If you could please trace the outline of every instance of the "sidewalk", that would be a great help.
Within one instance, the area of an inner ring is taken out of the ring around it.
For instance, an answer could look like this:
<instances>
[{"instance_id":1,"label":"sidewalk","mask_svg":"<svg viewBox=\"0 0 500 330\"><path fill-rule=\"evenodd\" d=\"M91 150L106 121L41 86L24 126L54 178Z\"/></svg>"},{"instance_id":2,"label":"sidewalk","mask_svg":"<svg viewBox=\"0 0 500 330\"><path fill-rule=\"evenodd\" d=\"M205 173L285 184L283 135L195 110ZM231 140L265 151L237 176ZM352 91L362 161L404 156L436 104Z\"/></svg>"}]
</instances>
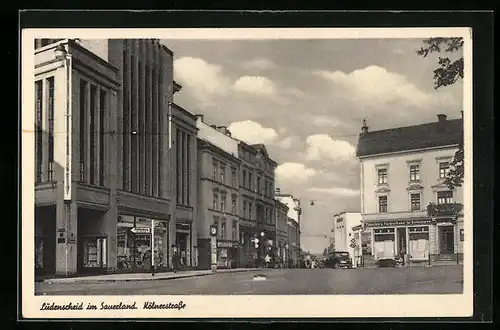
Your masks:
<instances>
[{"instance_id":1,"label":"sidewalk","mask_svg":"<svg viewBox=\"0 0 500 330\"><path fill-rule=\"evenodd\" d=\"M210 270L198 270L173 272L155 273L153 277L151 273L139 273L119 274L115 274L92 276L48 279L43 281L45 283L95 283L104 282L127 281L141 281L162 280L166 280L184 278L202 276L212 275L220 273L229 273L253 271L258 270L262 271L262 269L256 268L242 268L238 269L219 269L215 274Z\"/></svg>"}]
</instances>

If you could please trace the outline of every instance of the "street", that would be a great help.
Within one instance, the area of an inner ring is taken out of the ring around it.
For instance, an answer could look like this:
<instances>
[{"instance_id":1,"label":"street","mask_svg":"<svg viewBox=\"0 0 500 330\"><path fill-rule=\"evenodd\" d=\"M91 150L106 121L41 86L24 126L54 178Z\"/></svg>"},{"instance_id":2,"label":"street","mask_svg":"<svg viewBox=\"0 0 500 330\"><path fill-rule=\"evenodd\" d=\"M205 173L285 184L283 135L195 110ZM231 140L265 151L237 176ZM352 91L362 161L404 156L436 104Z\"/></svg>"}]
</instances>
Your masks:
<instances>
[{"instance_id":1,"label":"street","mask_svg":"<svg viewBox=\"0 0 500 330\"><path fill-rule=\"evenodd\" d=\"M421 266L398 268L365 268L345 270L335 269L265 269L236 273L222 273L211 275L178 279L142 281L119 281L103 283L35 283L35 294L41 295L160 295L267 295L306 294L310 295L329 294L461 294L463 289L463 272L461 264L429 267ZM253 281L253 275L263 274L268 278L264 281Z\"/></svg>"}]
</instances>

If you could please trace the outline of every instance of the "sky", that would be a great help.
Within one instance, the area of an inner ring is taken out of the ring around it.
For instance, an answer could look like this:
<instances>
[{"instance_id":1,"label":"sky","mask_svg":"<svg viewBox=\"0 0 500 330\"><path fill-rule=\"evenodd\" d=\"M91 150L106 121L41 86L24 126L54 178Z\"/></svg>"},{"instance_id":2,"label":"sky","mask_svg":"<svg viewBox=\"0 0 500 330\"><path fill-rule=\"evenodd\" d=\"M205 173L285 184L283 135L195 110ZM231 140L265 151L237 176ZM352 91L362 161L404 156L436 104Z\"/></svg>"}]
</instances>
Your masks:
<instances>
[{"instance_id":1,"label":"sky","mask_svg":"<svg viewBox=\"0 0 500 330\"><path fill-rule=\"evenodd\" d=\"M359 180L359 168L355 153L359 133L364 118L371 130L376 130L435 121L438 113L447 114L449 118L459 118L462 107L462 82L437 90L433 88L433 70L437 62L437 55L423 58L415 54L422 45L422 39L378 39L284 40L162 40L174 53L174 78L184 87L175 97L176 103L196 114L203 114L206 122L229 128L234 137L249 143L264 143L270 155L278 164L276 171L276 187L301 199L303 207L301 247L313 253L320 253L326 248L334 214L344 211L360 212Z\"/></svg>"}]
</instances>

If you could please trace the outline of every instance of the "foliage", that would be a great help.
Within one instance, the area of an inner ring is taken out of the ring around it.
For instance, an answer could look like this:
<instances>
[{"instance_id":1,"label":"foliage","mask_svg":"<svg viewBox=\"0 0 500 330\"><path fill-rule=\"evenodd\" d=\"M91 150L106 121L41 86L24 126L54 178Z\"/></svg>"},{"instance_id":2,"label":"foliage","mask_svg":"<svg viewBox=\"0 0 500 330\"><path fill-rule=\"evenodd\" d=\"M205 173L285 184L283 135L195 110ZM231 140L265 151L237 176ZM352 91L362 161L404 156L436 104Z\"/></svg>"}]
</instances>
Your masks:
<instances>
[{"instance_id":1,"label":"foliage","mask_svg":"<svg viewBox=\"0 0 500 330\"><path fill-rule=\"evenodd\" d=\"M439 57L438 62L438 66L433 70L434 88L436 89L454 84L455 82L464 77L464 59L462 55L457 60L451 60L447 57ZM425 46L420 48L417 52L418 55L425 57L432 53L449 53L461 51L464 43L461 37L440 38L431 38L423 40ZM464 167L464 152L463 143L459 145L459 149L455 154L450 166L450 171L444 182L450 189L461 187L463 183Z\"/></svg>"}]
</instances>

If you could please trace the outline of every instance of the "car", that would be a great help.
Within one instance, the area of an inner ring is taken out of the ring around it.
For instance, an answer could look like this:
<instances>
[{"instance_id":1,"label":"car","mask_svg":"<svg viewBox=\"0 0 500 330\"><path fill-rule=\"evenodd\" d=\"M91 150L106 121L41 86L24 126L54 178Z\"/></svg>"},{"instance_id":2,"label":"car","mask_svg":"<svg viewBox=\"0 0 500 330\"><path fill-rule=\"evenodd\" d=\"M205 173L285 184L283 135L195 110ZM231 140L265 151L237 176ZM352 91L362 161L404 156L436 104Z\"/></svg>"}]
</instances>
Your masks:
<instances>
[{"instance_id":1,"label":"car","mask_svg":"<svg viewBox=\"0 0 500 330\"><path fill-rule=\"evenodd\" d=\"M336 251L331 254L326 258L325 263L325 268L335 268L335 269L339 268L350 269L353 267L351 258L349 252L343 251Z\"/></svg>"}]
</instances>

